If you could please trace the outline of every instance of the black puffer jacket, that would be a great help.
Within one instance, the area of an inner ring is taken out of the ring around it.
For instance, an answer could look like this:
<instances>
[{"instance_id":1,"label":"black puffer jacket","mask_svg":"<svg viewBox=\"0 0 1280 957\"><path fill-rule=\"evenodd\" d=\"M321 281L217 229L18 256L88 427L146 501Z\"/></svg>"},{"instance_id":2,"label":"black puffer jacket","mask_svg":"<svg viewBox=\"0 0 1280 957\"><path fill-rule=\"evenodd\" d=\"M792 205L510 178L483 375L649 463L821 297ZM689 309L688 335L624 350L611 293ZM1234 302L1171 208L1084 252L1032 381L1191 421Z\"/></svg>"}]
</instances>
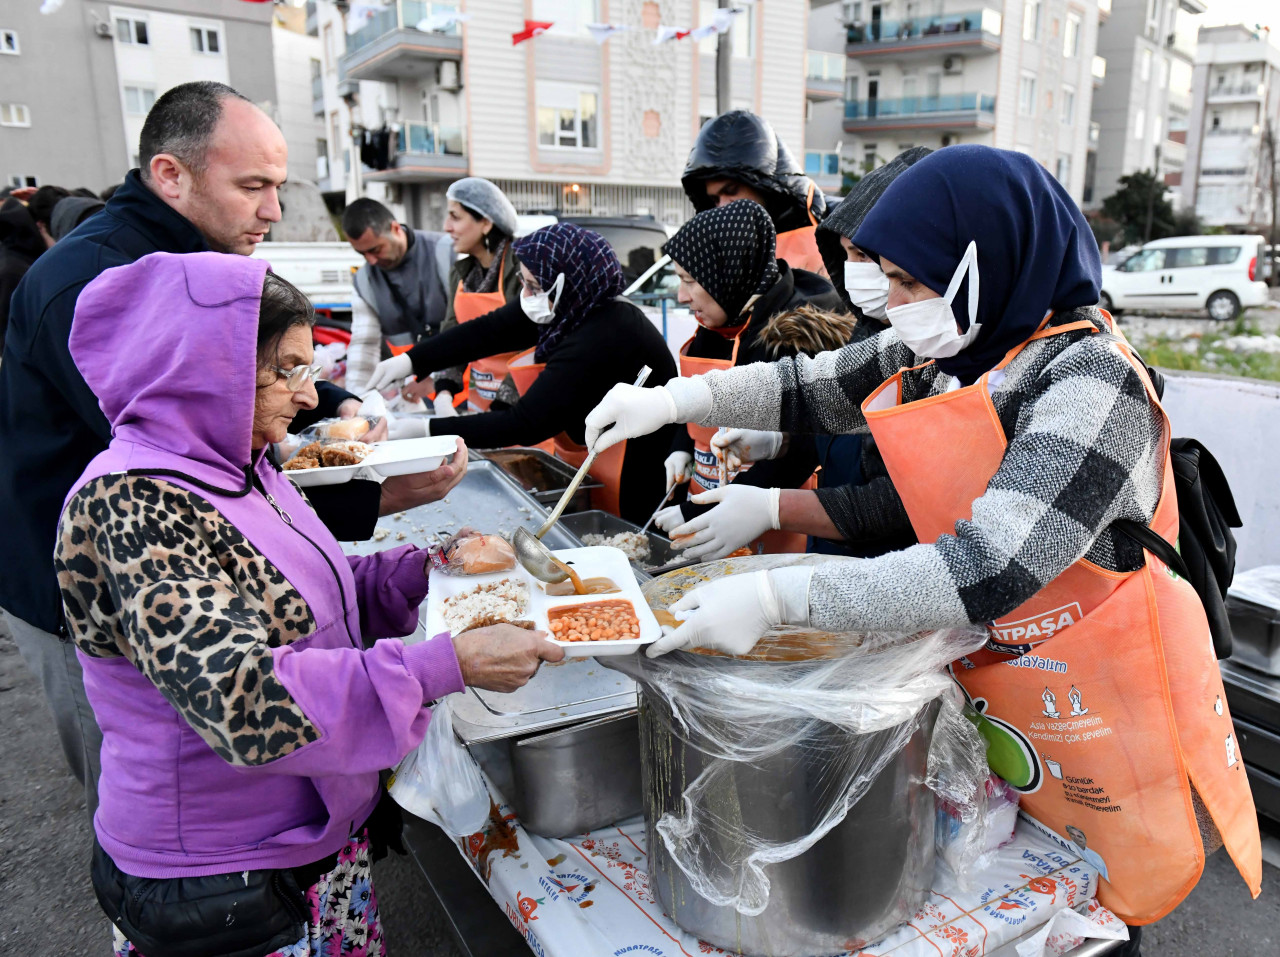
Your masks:
<instances>
[{"instance_id":1,"label":"black puffer jacket","mask_svg":"<svg viewBox=\"0 0 1280 957\"><path fill-rule=\"evenodd\" d=\"M46 250L46 245L26 207L15 199L9 198L0 207L0 347L2 347L8 322L10 299L19 282L33 263Z\"/></svg>"},{"instance_id":2,"label":"black puffer jacket","mask_svg":"<svg viewBox=\"0 0 1280 957\"><path fill-rule=\"evenodd\" d=\"M707 195L705 180L724 177L742 182L761 193L778 233L810 226L812 217L821 221L827 209L825 196L806 175L767 121L747 110L735 110L723 114L706 123L699 132L682 177L682 184L695 209L701 212L717 204Z\"/></svg>"}]
</instances>

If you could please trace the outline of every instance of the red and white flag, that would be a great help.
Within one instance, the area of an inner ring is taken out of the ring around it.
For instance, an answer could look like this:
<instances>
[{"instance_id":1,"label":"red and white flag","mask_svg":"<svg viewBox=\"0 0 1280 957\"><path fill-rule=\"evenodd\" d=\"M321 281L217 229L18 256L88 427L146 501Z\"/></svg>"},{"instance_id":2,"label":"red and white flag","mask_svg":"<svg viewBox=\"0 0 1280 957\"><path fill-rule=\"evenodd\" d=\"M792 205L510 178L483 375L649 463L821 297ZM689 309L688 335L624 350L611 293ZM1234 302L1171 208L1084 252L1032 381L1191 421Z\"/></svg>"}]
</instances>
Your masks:
<instances>
[{"instance_id":1,"label":"red and white flag","mask_svg":"<svg viewBox=\"0 0 1280 957\"><path fill-rule=\"evenodd\" d=\"M630 29L628 25L624 25L601 23L588 23L585 27L598 44L603 44L610 38L615 35Z\"/></svg>"},{"instance_id":2,"label":"red and white flag","mask_svg":"<svg viewBox=\"0 0 1280 957\"><path fill-rule=\"evenodd\" d=\"M655 38L654 45L660 45L673 40L680 40L690 35L690 30L671 26L660 25L657 29Z\"/></svg>"},{"instance_id":3,"label":"red and white flag","mask_svg":"<svg viewBox=\"0 0 1280 957\"><path fill-rule=\"evenodd\" d=\"M539 21L525 19L524 22L524 30L512 34L512 42L514 46L540 35L548 30L554 25L553 22Z\"/></svg>"}]
</instances>

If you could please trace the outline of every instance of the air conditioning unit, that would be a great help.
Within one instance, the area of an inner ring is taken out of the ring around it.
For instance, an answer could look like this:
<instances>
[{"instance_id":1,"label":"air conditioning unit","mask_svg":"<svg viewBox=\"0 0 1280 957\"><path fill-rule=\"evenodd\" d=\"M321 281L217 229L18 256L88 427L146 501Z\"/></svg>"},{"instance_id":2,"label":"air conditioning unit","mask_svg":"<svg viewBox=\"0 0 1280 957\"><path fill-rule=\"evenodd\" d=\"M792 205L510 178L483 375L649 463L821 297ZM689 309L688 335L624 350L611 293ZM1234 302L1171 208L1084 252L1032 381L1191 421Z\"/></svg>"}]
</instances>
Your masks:
<instances>
[{"instance_id":1,"label":"air conditioning unit","mask_svg":"<svg viewBox=\"0 0 1280 957\"><path fill-rule=\"evenodd\" d=\"M94 24L95 34L100 37L109 38L113 38L112 25L108 22L99 21Z\"/></svg>"},{"instance_id":2,"label":"air conditioning unit","mask_svg":"<svg viewBox=\"0 0 1280 957\"><path fill-rule=\"evenodd\" d=\"M943 59L943 70L945 75L962 75L964 59L959 56L949 56Z\"/></svg>"},{"instance_id":3,"label":"air conditioning unit","mask_svg":"<svg viewBox=\"0 0 1280 957\"><path fill-rule=\"evenodd\" d=\"M439 64L437 85L442 89L456 92L460 87L459 64L454 61L444 61Z\"/></svg>"}]
</instances>

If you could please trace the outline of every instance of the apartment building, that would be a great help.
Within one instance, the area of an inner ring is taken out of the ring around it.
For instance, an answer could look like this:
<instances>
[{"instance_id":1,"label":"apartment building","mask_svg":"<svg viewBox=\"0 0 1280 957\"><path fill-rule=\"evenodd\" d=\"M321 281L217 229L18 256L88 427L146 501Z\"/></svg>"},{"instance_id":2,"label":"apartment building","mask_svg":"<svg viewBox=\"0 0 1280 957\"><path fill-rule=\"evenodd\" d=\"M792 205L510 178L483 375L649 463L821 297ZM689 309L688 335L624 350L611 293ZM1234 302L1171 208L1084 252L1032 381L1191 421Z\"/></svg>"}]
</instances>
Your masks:
<instances>
[{"instance_id":1,"label":"apartment building","mask_svg":"<svg viewBox=\"0 0 1280 957\"><path fill-rule=\"evenodd\" d=\"M1078 201L1083 193L1089 137L1089 113L1095 85L1104 79L1107 65L1095 55L1099 22L1109 15L1112 0L844 0L841 7L846 29L847 70L843 129L850 139L844 146L862 170L880 165L907 147L921 145L933 148L962 143L979 143L1028 153L1049 169Z\"/></svg>"},{"instance_id":2,"label":"apartment building","mask_svg":"<svg viewBox=\"0 0 1280 957\"><path fill-rule=\"evenodd\" d=\"M1185 142L1191 103L1192 68L1195 54L1195 19L1207 9L1203 0L1116 0L1109 18L1099 27L1097 50L1107 61L1106 83L1094 92L1091 115L1096 128L1096 145L1087 175L1083 199L1087 208L1097 207L1118 188L1119 177L1141 170L1156 170L1171 188L1179 186L1186 153Z\"/></svg>"},{"instance_id":3,"label":"apartment building","mask_svg":"<svg viewBox=\"0 0 1280 957\"><path fill-rule=\"evenodd\" d=\"M1181 183L1182 201L1193 208L1205 224L1242 232L1259 232L1270 227L1269 177L1264 162L1263 137L1269 128L1280 139L1280 50L1267 34L1238 25L1199 29L1193 74L1191 114L1186 137L1187 153Z\"/></svg>"},{"instance_id":4,"label":"apartment building","mask_svg":"<svg viewBox=\"0 0 1280 957\"><path fill-rule=\"evenodd\" d=\"M119 182L138 162L138 140L146 114L159 96L175 85L193 80L214 80L230 84L275 117L290 144L290 175L315 178L315 141L319 127L306 97L308 64L318 45L288 9L234 0L133 0L127 3L69 0L57 11L43 16L36 2L0 2L0 178L6 184L53 184L99 190Z\"/></svg>"},{"instance_id":5,"label":"apartment building","mask_svg":"<svg viewBox=\"0 0 1280 957\"><path fill-rule=\"evenodd\" d=\"M466 3L467 21L439 28L439 16L458 7L457 1L392 0L349 34L333 3L321 0L312 6L326 61L317 87L323 91L329 143L329 177L321 186L348 200L362 194L383 198L415 225L438 229L445 211L444 193L450 181L470 173L496 181L521 212L543 210L601 215L649 215L674 226L693 212L680 186L680 175L701 123L716 114L716 37L653 43L658 25L678 26L682 30L712 22L717 0L489 0ZM807 0L771 0L754 4L733 19L730 103L765 115L798 158L805 146ZM351 131L385 129L393 143L388 169L369 169L357 157ZM553 29L519 46L511 42L526 18L554 23ZM628 27L601 44L593 38L586 25L606 22ZM330 69L330 52L340 44L342 51Z\"/></svg>"},{"instance_id":6,"label":"apartment building","mask_svg":"<svg viewBox=\"0 0 1280 957\"><path fill-rule=\"evenodd\" d=\"M846 11L844 5L834 0L810 0L805 79L805 141L804 162L805 172L827 193L843 193L843 172L856 171L860 158L855 159L850 136L844 132L845 84L849 59L846 55Z\"/></svg>"}]
</instances>

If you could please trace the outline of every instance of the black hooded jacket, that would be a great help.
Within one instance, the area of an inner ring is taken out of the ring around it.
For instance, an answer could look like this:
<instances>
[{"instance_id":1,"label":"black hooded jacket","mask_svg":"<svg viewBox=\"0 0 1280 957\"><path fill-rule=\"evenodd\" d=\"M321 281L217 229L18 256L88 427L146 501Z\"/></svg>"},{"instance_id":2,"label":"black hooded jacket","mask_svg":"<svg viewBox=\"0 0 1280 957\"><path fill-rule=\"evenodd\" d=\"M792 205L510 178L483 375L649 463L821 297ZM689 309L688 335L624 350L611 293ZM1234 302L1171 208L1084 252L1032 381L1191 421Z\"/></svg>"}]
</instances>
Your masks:
<instances>
[{"instance_id":1,"label":"black hooded jacket","mask_svg":"<svg viewBox=\"0 0 1280 957\"><path fill-rule=\"evenodd\" d=\"M2 347L8 322L11 296L28 269L46 249L45 243L26 207L15 199L6 199L0 209L0 347Z\"/></svg>"},{"instance_id":2,"label":"black hooded jacket","mask_svg":"<svg viewBox=\"0 0 1280 957\"><path fill-rule=\"evenodd\" d=\"M717 202L707 194L704 182L709 179L728 178L744 183L760 193L778 233L806 227L823 218L827 209L825 196L806 175L766 120L746 110L733 110L708 121L699 132L682 177L682 184L695 209L700 212L715 206Z\"/></svg>"},{"instance_id":3,"label":"black hooded jacket","mask_svg":"<svg viewBox=\"0 0 1280 957\"><path fill-rule=\"evenodd\" d=\"M0 528L4 528L4 548L0 550L0 607L43 631L64 633L61 598L52 561L63 500L91 459L105 449L111 437L109 424L72 359L68 345L76 301L82 289L106 269L132 262L154 252L189 253L209 249L197 228L155 195L133 170L100 214L93 216L32 265L13 296L0 376ZM352 482L310 490L309 499L339 541L368 538L377 520L381 488L374 482ZM308 416L299 415L293 424L299 428L323 414L332 415L349 393L323 382L316 385L321 405ZM219 382L207 382L209 402L219 402ZM203 372L192 368L191 375L198 379Z\"/></svg>"}]
</instances>

